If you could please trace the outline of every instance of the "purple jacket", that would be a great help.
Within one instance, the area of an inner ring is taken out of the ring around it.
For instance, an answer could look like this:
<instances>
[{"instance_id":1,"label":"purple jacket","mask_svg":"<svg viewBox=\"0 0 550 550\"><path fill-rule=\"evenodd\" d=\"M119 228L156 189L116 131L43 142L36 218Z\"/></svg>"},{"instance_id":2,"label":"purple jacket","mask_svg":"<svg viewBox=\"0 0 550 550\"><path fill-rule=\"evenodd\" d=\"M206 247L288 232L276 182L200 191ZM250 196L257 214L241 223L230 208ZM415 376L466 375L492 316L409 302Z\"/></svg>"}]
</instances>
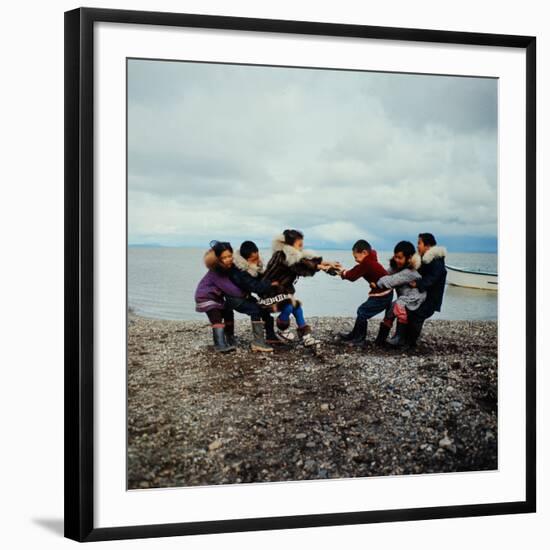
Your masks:
<instances>
[{"instance_id":1,"label":"purple jacket","mask_svg":"<svg viewBox=\"0 0 550 550\"><path fill-rule=\"evenodd\" d=\"M195 292L196 311L201 312L206 312L215 309L224 309L224 294L229 296L240 297L245 297L245 292L235 285L229 278L228 274L222 273L214 269L210 269L200 281Z\"/></svg>"}]
</instances>

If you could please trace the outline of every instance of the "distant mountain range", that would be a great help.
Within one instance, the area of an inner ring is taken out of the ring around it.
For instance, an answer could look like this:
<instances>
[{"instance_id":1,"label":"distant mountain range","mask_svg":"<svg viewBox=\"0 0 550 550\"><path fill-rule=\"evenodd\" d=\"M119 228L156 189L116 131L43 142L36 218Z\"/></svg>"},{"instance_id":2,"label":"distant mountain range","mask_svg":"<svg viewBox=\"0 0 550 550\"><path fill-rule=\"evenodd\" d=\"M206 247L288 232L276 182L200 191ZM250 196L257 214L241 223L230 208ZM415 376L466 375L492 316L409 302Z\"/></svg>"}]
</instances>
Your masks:
<instances>
[{"instance_id":1,"label":"distant mountain range","mask_svg":"<svg viewBox=\"0 0 550 550\"><path fill-rule=\"evenodd\" d=\"M166 248L166 246L158 243L139 243L135 244L128 244L129 249L130 248Z\"/></svg>"}]
</instances>

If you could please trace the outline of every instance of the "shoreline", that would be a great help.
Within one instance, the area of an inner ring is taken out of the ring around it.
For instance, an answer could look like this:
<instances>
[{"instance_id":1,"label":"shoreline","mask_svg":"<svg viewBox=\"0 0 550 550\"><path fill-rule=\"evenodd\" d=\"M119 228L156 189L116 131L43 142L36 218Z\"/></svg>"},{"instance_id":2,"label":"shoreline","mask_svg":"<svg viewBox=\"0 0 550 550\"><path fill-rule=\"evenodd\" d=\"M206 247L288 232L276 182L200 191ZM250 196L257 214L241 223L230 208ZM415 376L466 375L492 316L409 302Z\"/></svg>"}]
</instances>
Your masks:
<instances>
[{"instance_id":1,"label":"shoreline","mask_svg":"<svg viewBox=\"0 0 550 550\"><path fill-rule=\"evenodd\" d=\"M212 338L207 321L175 321L144 318L128 312L128 489L315 479L322 479L487 470L497 469L497 323L493 321L427 321L417 351L410 354L376 348L372 345L380 320L369 323L369 342L363 350L333 343L333 333L351 328L352 318L310 317L313 333L323 341L318 355L300 346L268 354L249 352L250 328L248 319L236 321L236 335L240 341L238 351L222 355L212 351Z\"/></svg>"},{"instance_id":2,"label":"shoreline","mask_svg":"<svg viewBox=\"0 0 550 550\"><path fill-rule=\"evenodd\" d=\"M200 314L202 319L197 318L191 319L175 319L150 316L141 313L137 313L131 306L128 310L127 317L129 321L140 319L147 321L153 321L175 323L201 323L206 326L210 324L204 314ZM498 318L461 319L449 318L442 318L438 317L427 320L426 323L450 322L465 323L491 323L498 324ZM307 315L308 320L318 320L331 319L336 322L349 323L353 324L355 317L347 315ZM235 320L239 322L246 322L248 318L246 315L235 312ZM380 322L383 318L383 313L378 314L369 321L371 324Z\"/></svg>"}]
</instances>

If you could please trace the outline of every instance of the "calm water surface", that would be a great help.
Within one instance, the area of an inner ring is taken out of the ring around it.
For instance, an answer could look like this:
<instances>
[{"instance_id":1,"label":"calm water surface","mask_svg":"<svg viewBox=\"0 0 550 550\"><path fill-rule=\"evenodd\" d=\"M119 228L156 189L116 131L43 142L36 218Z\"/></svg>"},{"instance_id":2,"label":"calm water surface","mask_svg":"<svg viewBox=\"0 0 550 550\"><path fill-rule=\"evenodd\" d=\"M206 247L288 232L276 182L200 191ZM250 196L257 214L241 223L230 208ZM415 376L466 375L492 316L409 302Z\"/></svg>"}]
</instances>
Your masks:
<instances>
[{"instance_id":1,"label":"calm water surface","mask_svg":"<svg viewBox=\"0 0 550 550\"><path fill-rule=\"evenodd\" d=\"M152 318L182 320L205 320L205 315L194 311L194 293L197 283L206 271L202 261L204 250L191 248L128 248L128 304L136 314ZM311 278L300 278L296 286L298 296L303 303L307 316L354 316L358 305L366 299L369 291L368 283L363 278L353 283L321 273ZM433 318L469 320L497 320L498 292L461 288L447 285L442 310ZM449 253L447 263L457 267L497 272L497 254L475 253ZM348 268L355 265L350 251L324 250L320 254L327 260L339 260ZM380 252L379 257L383 265L387 265L391 252ZM269 250L262 250L262 256L266 262L270 255Z\"/></svg>"}]
</instances>

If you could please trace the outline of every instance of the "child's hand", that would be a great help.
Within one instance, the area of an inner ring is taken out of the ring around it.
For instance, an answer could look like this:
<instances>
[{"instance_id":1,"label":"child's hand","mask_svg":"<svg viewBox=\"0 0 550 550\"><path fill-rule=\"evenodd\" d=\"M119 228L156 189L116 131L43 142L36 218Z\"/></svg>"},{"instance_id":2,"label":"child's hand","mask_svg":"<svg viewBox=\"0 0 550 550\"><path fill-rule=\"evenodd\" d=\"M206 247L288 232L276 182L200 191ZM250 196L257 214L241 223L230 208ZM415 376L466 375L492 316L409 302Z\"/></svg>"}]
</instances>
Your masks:
<instances>
[{"instance_id":1,"label":"child's hand","mask_svg":"<svg viewBox=\"0 0 550 550\"><path fill-rule=\"evenodd\" d=\"M276 287L274 286L278 286L281 284L277 281L272 281L271 284L271 286Z\"/></svg>"},{"instance_id":2,"label":"child's hand","mask_svg":"<svg viewBox=\"0 0 550 550\"><path fill-rule=\"evenodd\" d=\"M409 284L409 286L413 287L411 288L416 288L417 286L417 282L415 281L411 281Z\"/></svg>"},{"instance_id":3,"label":"child's hand","mask_svg":"<svg viewBox=\"0 0 550 550\"><path fill-rule=\"evenodd\" d=\"M371 282L370 285L370 287L374 289L378 287L377 286L375 282Z\"/></svg>"}]
</instances>

